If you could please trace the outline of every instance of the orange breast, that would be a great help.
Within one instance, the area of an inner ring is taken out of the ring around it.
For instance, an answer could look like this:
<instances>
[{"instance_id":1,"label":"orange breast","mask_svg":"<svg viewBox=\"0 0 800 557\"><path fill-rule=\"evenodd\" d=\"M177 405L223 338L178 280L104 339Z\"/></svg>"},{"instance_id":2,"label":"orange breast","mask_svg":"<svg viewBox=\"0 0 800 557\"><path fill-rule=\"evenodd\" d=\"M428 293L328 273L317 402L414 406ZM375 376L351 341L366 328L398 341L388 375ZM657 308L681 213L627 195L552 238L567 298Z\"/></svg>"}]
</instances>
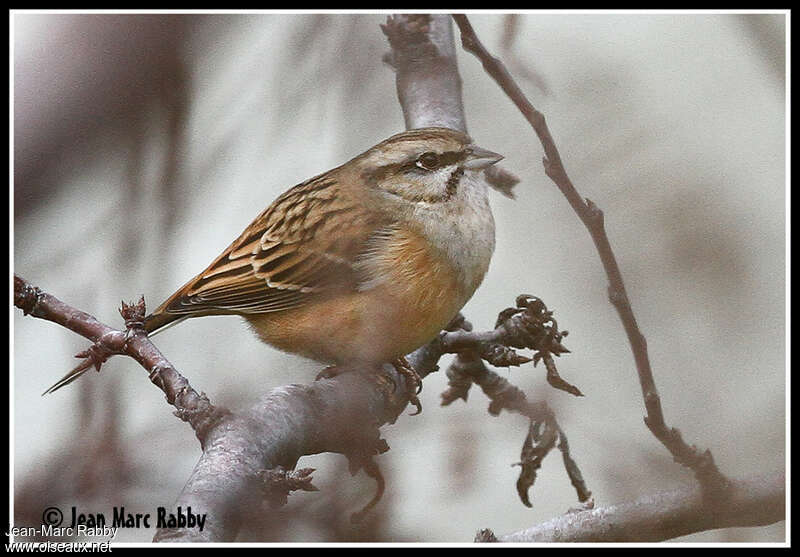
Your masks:
<instances>
[{"instance_id":1,"label":"orange breast","mask_svg":"<svg viewBox=\"0 0 800 557\"><path fill-rule=\"evenodd\" d=\"M385 362L412 351L431 339L456 315L471 293L464 292L449 264L418 235L407 231L397 231L387 238L373 255L372 284L365 290L341 294L284 312L266 313L247 316L249 322L264 341L288 352L299 353L324 362L344 363L357 361Z\"/></svg>"}]
</instances>

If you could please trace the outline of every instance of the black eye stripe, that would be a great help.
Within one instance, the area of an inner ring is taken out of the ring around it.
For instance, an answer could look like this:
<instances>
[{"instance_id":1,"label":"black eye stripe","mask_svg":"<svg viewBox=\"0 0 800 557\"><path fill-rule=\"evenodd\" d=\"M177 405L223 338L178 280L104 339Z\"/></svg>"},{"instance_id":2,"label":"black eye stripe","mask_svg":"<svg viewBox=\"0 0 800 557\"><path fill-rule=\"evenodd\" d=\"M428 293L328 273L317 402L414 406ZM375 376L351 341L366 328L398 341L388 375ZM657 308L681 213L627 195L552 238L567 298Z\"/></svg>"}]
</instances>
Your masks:
<instances>
[{"instance_id":1,"label":"black eye stripe","mask_svg":"<svg viewBox=\"0 0 800 557\"><path fill-rule=\"evenodd\" d=\"M424 153L403 166L409 169L422 169L430 171L435 170L458 163L464 160L467 155L466 151L453 151L442 153ZM432 159L435 157L439 158L434 165L429 165L429 161L422 160L423 157ZM429 154L433 156L428 157Z\"/></svg>"},{"instance_id":2,"label":"black eye stripe","mask_svg":"<svg viewBox=\"0 0 800 557\"><path fill-rule=\"evenodd\" d=\"M433 152L426 152L419 156L417 160L417 164L423 168L429 170L434 168L438 166L440 162L439 155Z\"/></svg>"},{"instance_id":3,"label":"black eye stripe","mask_svg":"<svg viewBox=\"0 0 800 557\"><path fill-rule=\"evenodd\" d=\"M407 173L424 174L430 171L422 168L417 164L420 155L418 154L409 161L389 164L374 169L363 173L362 178L368 183L374 186L388 176L399 173ZM468 154L464 149L459 151L450 151L438 154L439 158L439 163L437 167L431 170L437 170L450 165L457 164L463 161L467 158Z\"/></svg>"},{"instance_id":4,"label":"black eye stripe","mask_svg":"<svg viewBox=\"0 0 800 557\"><path fill-rule=\"evenodd\" d=\"M454 151L443 153L439 155L439 166L448 166L463 161L467 155L466 151L462 150L460 151Z\"/></svg>"}]
</instances>

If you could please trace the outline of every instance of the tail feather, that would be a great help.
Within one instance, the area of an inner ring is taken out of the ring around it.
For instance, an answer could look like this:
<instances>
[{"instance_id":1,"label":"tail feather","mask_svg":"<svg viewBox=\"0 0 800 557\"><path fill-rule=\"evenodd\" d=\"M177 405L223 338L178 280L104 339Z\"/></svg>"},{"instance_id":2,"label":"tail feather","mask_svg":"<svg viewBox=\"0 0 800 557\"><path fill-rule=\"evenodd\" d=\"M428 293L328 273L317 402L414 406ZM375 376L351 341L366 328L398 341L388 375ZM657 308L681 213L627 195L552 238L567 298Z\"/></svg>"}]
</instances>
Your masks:
<instances>
[{"instance_id":1,"label":"tail feather","mask_svg":"<svg viewBox=\"0 0 800 557\"><path fill-rule=\"evenodd\" d=\"M181 315L162 313L156 313L146 317L144 323L144 327L149 336L152 336L167 329L172 326L178 324L190 316L186 315ZM42 396L52 393L69 384L76 380L94 365L94 361L90 358L85 358L84 360L43 393Z\"/></svg>"},{"instance_id":2,"label":"tail feather","mask_svg":"<svg viewBox=\"0 0 800 557\"><path fill-rule=\"evenodd\" d=\"M190 316L186 314L173 314L161 312L148 315L145 319L144 323L144 327L149 336L153 336L158 333L163 331L181 322Z\"/></svg>"}]
</instances>

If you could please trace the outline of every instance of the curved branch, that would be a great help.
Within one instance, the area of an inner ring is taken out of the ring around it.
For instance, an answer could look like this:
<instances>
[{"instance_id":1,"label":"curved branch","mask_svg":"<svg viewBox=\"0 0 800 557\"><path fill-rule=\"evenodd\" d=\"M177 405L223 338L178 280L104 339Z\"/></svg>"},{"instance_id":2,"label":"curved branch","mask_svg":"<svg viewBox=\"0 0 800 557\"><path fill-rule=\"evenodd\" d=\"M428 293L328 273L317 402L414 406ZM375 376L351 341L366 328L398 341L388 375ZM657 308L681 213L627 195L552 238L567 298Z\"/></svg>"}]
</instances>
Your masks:
<instances>
[{"instance_id":1,"label":"curved branch","mask_svg":"<svg viewBox=\"0 0 800 557\"><path fill-rule=\"evenodd\" d=\"M621 320L633 353L646 409L645 424L673 456L676 461L692 469L703 487L713 493L725 490L728 486L727 478L717 469L710 451L702 451L684 442L679 431L666 425L648 356L646 339L639 329L627 293L617 261L605 231L603 212L591 201L580 196L567 174L558 150L547 126L544 115L532 105L500 60L492 56L481 43L465 15L452 15L461 32L461 39L464 49L476 56L481 62L486 72L493 78L522 113L536 133L543 147L545 154L543 161L545 172L557 186L566 198L587 229L596 247L609 282L608 293L610 301L617 311Z\"/></svg>"},{"instance_id":2,"label":"curved branch","mask_svg":"<svg viewBox=\"0 0 800 557\"><path fill-rule=\"evenodd\" d=\"M94 342L90 349L80 353L80 357L87 357L83 366L89 367L93 365L99 370L102 363L109 355L122 354L132 357L148 372L151 382L165 393L168 403L176 408L175 415L191 425L202 445L209 431L229 414L229 410L213 405L205 394L197 393L180 373L159 351L142 330L136 328L137 321L144 317L144 302L134 305L123 304L121 311L128 325L127 331L114 329L104 324L91 315L75 308L32 285L19 276L14 275L14 303L24 314L54 322Z\"/></svg>"},{"instance_id":3,"label":"curved branch","mask_svg":"<svg viewBox=\"0 0 800 557\"><path fill-rule=\"evenodd\" d=\"M549 542L659 542L697 532L722 528L764 526L785 520L785 473L777 471L766 475L731 481L726 499L709 500L701 485L648 495L632 502L569 513L525 530L495 537L489 530L481 531L475 541L491 541L524 543Z\"/></svg>"}]
</instances>

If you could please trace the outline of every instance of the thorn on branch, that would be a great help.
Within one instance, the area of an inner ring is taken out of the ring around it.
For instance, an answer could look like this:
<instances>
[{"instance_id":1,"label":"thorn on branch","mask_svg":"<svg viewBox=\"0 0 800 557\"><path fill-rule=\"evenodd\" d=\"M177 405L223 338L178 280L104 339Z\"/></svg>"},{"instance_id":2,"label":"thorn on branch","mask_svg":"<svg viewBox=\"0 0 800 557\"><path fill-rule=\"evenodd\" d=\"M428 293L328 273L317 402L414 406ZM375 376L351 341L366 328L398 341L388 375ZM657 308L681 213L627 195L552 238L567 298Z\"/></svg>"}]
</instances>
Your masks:
<instances>
[{"instance_id":1,"label":"thorn on branch","mask_svg":"<svg viewBox=\"0 0 800 557\"><path fill-rule=\"evenodd\" d=\"M99 340L91 345L86 349L76 354L74 358L83 358L82 362L68 372L60 379L43 393L42 396L52 393L73 382L85 373L89 368L94 367L99 374L103 363L107 361L109 357L118 352L106 347L103 343L104 338L102 336Z\"/></svg>"},{"instance_id":2,"label":"thorn on branch","mask_svg":"<svg viewBox=\"0 0 800 557\"><path fill-rule=\"evenodd\" d=\"M113 353L103 347L98 343L90 345L86 350L84 350L78 353L73 357L78 358L86 358L86 362L81 365L87 364L87 368L93 365L98 373L102 365Z\"/></svg>"},{"instance_id":3,"label":"thorn on branch","mask_svg":"<svg viewBox=\"0 0 800 557\"><path fill-rule=\"evenodd\" d=\"M514 349L498 344L491 344L481 351L481 358L485 360L495 367L517 367L525 363L532 361L532 358L518 354Z\"/></svg>"}]
</instances>

